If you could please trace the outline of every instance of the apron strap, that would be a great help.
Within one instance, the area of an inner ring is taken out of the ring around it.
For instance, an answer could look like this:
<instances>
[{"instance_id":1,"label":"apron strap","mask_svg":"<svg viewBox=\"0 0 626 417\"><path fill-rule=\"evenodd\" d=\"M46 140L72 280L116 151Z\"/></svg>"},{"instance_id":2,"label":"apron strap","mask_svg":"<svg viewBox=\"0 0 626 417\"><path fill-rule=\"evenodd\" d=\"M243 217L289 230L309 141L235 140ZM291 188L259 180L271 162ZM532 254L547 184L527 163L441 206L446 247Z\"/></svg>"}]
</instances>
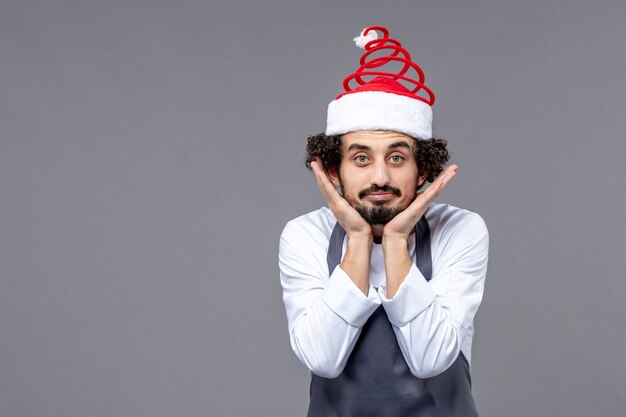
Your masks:
<instances>
[{"instance_id":1,"label":"apron strap","mask_svg":"<svg viewBox=\"0 0 626 417\"><path fill-rule=\"evenodd\" d=\"M415 254L414 259L418 268L427 281L430 281L432 274L432 266L430 242L430 229L424 213L415 227ZM341 261L343 243L346 233L342 226L337 222L331 234L329 242L329 246L327 254L327 262L330 275Z\"/></svg>"}]
</instances>

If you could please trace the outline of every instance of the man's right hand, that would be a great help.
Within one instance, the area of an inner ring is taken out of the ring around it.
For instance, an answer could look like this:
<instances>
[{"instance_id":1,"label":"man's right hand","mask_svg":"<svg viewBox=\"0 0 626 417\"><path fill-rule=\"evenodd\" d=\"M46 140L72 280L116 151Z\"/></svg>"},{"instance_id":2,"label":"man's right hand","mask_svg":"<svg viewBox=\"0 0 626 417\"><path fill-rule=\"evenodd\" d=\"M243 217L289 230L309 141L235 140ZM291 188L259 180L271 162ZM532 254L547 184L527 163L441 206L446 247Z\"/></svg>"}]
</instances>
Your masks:
<instances>
[{"instance_id":1,"label":"man's right hand","mask_svg":"<svg viewBox=\"0 0 626 417\"><path fill-rule=\"evenodd\" d=\"M327 173L323 168L321 160L318 158L311 162L311 167L315 175L317 184L320 191L326 200L330 209L346 232L349 239L363 239L372 240L372 230L371 226L348 202L345 198L338 193L331 181Z\"/></svg>"},{"instance_id":2,"label":"man's right hand","mask_svg":"<svg viewBox=\"0 0 626 417\"><path fill-rule=\"evenodd\" d=\"M373 243L373 235L371 226L337 191L331 181L320 160L316 158L311 164L320 191L328 203L329 207L338 221L346 232L348 239L347 248L340 267L360 290L367 296L369 292L369 275L370 261Z\"/></svg>"}]
</instances>

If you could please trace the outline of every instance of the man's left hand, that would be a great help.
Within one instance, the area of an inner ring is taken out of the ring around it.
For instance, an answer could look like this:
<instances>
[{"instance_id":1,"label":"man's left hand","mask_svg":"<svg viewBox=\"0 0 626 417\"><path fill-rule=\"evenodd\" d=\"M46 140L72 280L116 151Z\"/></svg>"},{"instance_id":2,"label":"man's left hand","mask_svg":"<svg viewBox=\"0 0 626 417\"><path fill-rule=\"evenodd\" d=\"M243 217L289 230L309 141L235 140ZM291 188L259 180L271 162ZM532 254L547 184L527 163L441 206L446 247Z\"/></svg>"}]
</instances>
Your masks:
<instances>
[{"instance_id":1,"label":"man's left hand","mask_svg":"<svg viewBox=\"0 0 626 417\"><path fill-rule=\"evenodd\" d=\"M407 208L397 215L383 227L383 240L393 240L400 239L407 240L411 231L433 201L437 196L450 182L456 174L458 167L457 165L449 165L443 171L426 190L418 193L416 198Z\"/></svg>"}]
</instances>

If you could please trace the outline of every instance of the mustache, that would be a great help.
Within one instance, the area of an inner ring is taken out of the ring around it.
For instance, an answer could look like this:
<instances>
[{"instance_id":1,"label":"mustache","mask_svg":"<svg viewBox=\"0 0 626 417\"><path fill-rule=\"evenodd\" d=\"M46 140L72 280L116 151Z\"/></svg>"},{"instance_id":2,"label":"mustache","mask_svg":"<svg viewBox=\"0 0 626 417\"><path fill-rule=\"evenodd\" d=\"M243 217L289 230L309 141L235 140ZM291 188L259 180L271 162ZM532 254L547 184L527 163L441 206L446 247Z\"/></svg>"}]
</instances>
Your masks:
<instances>
[{"instance_id":1,"label":"mustache","mask_svg":"<svg viewBox=\"0 0 626 417\"><path fill-rule=\"evenodd\" d=\"M402 195L401 191L397 188L387 185L382 186L372 185L372 186L359 192L359 198L363 198L369 194L373 192L380 192L378 191L386 192L390 192L397 196L401 196Z\"/></svg>"}]
</instances>

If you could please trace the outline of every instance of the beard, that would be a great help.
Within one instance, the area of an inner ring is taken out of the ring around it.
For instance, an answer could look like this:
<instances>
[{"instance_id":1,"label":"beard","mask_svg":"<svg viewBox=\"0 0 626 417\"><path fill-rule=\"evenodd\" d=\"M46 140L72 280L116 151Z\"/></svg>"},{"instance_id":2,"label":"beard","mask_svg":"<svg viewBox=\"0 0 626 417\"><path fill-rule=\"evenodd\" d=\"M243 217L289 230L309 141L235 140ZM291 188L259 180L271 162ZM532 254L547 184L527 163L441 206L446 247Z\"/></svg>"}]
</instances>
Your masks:
<instances>
[{"instance_id":1,"label":"beard","mask_svg":"<svg viewBox=\"0 0 626 417\"><path fill-rule=\"evenodd\" d=\"M407 207L385 207L386 201L373 201L374 206L372 207L361 205L353 201L348 200L349 204L371 225L382 225L386 224L390 221L397 215L403 211ZM389 191L400 198L403 195L400 189L388 185L380 186L372 185L372 186L359 192L357 196L361 199L367 196L370 192L383 191ZM339 179L343 195L344 187L340 177Z\"/></svg>"},{"instance_id":2,"label":"beard","mask_svg":"<svg viewBox=\"0 0 626 417\"><path fill-rule=\"evenodd\" d=\"M370 224L375 225L383 225L387 223L392 220L395 216L404 210L403 208L382 207L380 206L371 207L359 206L354 206L355 210Z\"/></svg>"}]
</instances>

